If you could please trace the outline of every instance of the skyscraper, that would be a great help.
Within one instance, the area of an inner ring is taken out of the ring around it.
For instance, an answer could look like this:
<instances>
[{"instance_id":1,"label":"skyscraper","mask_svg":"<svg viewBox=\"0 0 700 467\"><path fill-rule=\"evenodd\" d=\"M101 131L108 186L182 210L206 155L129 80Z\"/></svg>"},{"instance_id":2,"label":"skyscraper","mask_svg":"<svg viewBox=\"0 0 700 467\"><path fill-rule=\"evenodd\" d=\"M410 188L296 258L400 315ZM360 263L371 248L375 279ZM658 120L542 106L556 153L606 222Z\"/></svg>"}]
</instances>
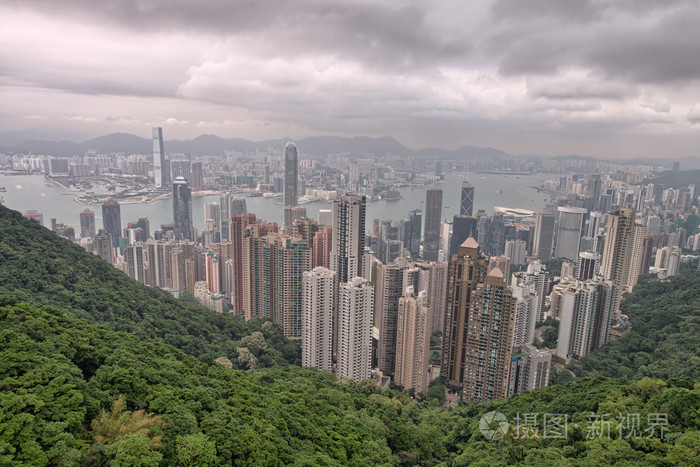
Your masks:
<instances>
[{"instance_id":1,"label":"skyscraper","mask_svg":"<svg viewBox=\"0 0 700 467\"><path fill-rule=\"evenodd\" d=\"M430 188L426 190L424 242L423 257L426 261L437 261L438 257L440 233L440 228L442 209L442 199L443 193L441 189Z\"/></svg>"},{"instance_id":2,"label":"skyscraper","mask_svg":"<svg viewBox=\"0 0 700 467\"><path fill-rule=\"evenodd\" d=\"M469 303L464 361L465 372L462 398L466 401L478 401L487 402L507 396L509 367L511 357L516 300L507 286L499 268L494 268L486 277L483 283L478 283Z\"/></svg>"},{"instance_id":3,"label":"skyscraper","mask_svg":"<svg viewBox=\"0 0 700 467\"><path fill-rule=\"evenodd\" d=\"M241 197L234 197L231 201L231 215L247 215L247 207L245 198Z\"/></svg>"},{"instance_id":4,"label":"skyscraper","mask_svg":"<svg viewBox=\"0 0 700 467\"><path fill-rule=\"evenodd\" d=\"M386 264L379 262L376 267L373 279L374 285L374 326L379 330L379 336L377 344L377 366L388 375L393 375L395 370L398 309L398 304L404 290L403 286L404 272L406 265L394 263Z\"/></svg>"},{"instance_id":5,"label":"skyscraper","mask_svg":"<svg viewBox=\"0 0 700 467\"><path fill-rule=\"evenodd\" d=\"M182 177L177 177L173 183L173 211L175 240L194 240L194 232L192 210L192 198L190 184Z\"/></svg>"},{"instance_id":6,"label":"skyscraper","mask_svg":"<svg viewBox=\"0 0 700 467\"><path fill-rule=\"evenodd\" d=\"M430 342L431 312L427 299L427 292L421 291L416 298L413 292L413 287L409 286L398 302L398 311L395 372L395 382L406 390L414 389L416 393L427 394L428 380L428 368L430 353Z\"/></svg>"},{"instance_id":7,"label":"skyscraper","mask_svg":"<svg viewBox=\"0 0 700 467\"><path fill-rule=\"evenodd\" d=\"M449 253L449 257L457 253L460 245L470 236L471 236L478 241L478 221L476 218L469 215L457 215L453 217L452 230L452 235L450 240Z\"/></svg>"},{"instance_id":8,"label":"skyscraper","mask_svg":"<svg viewBox=\"0 0 700 467\"><path fill-rule=\"evenodd\" d=\"M585 281L577 281L562 292L560 308L560 324L556 356L563 361L573 358L579 358L590 353L607 342L614 301L614 285L612 281L607 281L599 277Z\"/></svg>"},{"instance_id":9,"label":"skyscraper","mask_svg":"<svg viewBox=\"0 0 700 467\"><path fill-rule=\"evenodd\" d=\"M337 375L341 377L348 377L357 382L370 378L370 374L372 343L371 345L372 325L373 287L367 280L360 277L355 277L348 282L339 284L338 317L339 321L337 339L338 343L337 358Z\"/></svg>"},{"instance_id":10,"label":"skyscraper","mask_svg":"<svg viewBox=\"0 0 700 467\"><path fill-rule=\"evenodd\" d=\"M411 258L418 258L420 255L420 245L422 225L422 212L419 208L410 212L408 218L403 220L403 225L404 227L402 232L404 248L409 251Z\"/></svg>"},{"instance_id":11,"label":"skyscraper","mask_svg":"<svg viewBox=\"0 0 700 467\"><path fill-rule=\"evenodd\" d=\"M464 180L462 184L461 194L460 211L460 216L473 216L474 188L468 181Z\"/></svg>"},{"instance_id":12,"label":"skyscraper","mask_svg":"<svg viewBox=\"0 0 700 467\"><path fill-rule=\"evenodd\" d=\"M303 272L302 289L302 367L314 367L320 370L332 371L332 344L333 340L332 331L334 280L334 273L325 267L316 267L311 271Z\"/></svg>"},{"instance_id":13,"label":"skyscraper","mask_svg":"<svg viewBox=\"0 0 700 467\"><path fill-rule=\"evenodd\" d=\"M284 198L283 202L284 206L296 206L298 202L298 164L297 149L294 143L288 142L285 148L285 163L284 186Z\"/></svg>"},{"instance_id":14,"label":"skyscraper","mask_svg":"<svg viewBox=\"0 0 700 467\"><path fill-rule=\"evenodd\" d=\"M112 239L112 247L119 247L119 239L122 235L120 208L120 206L116 199L110 197L105 200L102 206L103 227L107 233L111 235Z\"/></svg>"},{"instance_id":15,"label":"skyscraper","mask_svg":"<svg viewBox=\"0 0 700 467\"><path fill-rule=\"evenodd\" d=\"M546 212L542 212L536 214L536 222L534 244L534 255L538 257L541 261L546 262L552 259L552 252L554 232L555 217L553 214Z\"/></svg>"},{"instance_id":16,"label":"skyscraper","mask_svg":"<svg viewBox=\"0 0 700 467\"><path fill-rule=\"evenodd\" d=\"M162 127L152 127L153 151L154 174L155 188L160 190L166 186L165 161L164 146L163 144Z\"/></svg>"},{"instance_id":17,"label":"skyscraper","mask_svg":"<svg viewBox=\"0 0 700 467\"><path fill-rule=\"evenodd\" d=\"M535 284L531 282L529 283L521 283L512 287L513 295L516 299L513 344L515 346L526 344L531 344L534 340L534 334L537 321L538 303L539 298L536 292Z\"/></svg>"},{"instance_id":18,"label":"skyscraper","mask_svg":"<svg viewBox=\"0 0 700 467\"><path fill-rule=\"evenodd\" d=\"M80 237L83 238L94 238L96 233L95 230L95 219L94 212L86 208L85 210L80 213L80 226L81 230Z\"/></svg>"},{"instance_id":19,"label":"skyscraper","mask_svg":"<svg viewBox=\"0 0 700 467\"><path fill-rule=\"evenodd\" d=\"M575 278L579 280L584 281L592 278L600 274L600 256L594 252L590 251L584 251L579 254L575 269Z\"/></svg>"},{"instance_id":20,"label":"skyscraper","mask_svg":"<svg viewBox=\"0 0 700 467\"><path fill-rule=\"evenodd\" d=\"M535 389L539 389L548 386L552 355L550 351L546 349L538 349L529 343L521 346L514 346L511 362L509 382L508 397Z\"/></svg>"},{"instance_id":21,"label":"skyscraper","mask_svg":"<svg viewBox=\"0 0 700 467\"><path fill-rule=\"evenodd\" d=\"M221 241L230 241L230 228L231 206L231 197L229 193L220 193L221 219L221 224L220 229Z\"/></svg>"},{"instance_id":22,"label":"skyscraper","mask_svg":"<svg viewBox=\"0 0 700 467\"><path fill-rule=\"evenodd\" d=\"M114 249L112 243L111 234L107 233L106 229L99 229L99 230L93 241L93 252L111 264L113 264L114 260Z\"/></svg>"},{"instance_id":23,"label":"skyscraper","mask_svg":"<svg viewBox=\"0 0 700 467\"><path fill-rule=\"evenodd\" d=\"M604 279L612 281L614 285L613 296L613 315L618 316L621 297L624 288L630 281L631 268L635 234L635 211L631 208L624 207L611 212L608 217L608 230L600 270ZM633 273L638 275L638 270Z\"/></svg>"},{"instance_id":24,"label":"skyscraper","mask_svg":"<svg viewBox=\"0 0 700 467\"><path fill-rule=\"evenodd\" d=\"M347 282L355 277L361 276L363 268L361 263L365 244L365 231L366 199L364 195L349 194L341 197L333 203L333 221L332 234L333 238L331 252L331 268L336 274L336 280L338 284Z\"/></svg>"},{"instance_id":25,"label":"skyscraper","mask_svg":"<svg viewBox=\"0 0 700 467\"><path fill-rule=\"evenodd\" d=\"M468 322L468 314L470 299L477 285L485 279L488 267L488 260L482 255L478 243L470 236L460 247L457 254L450 257L448 265L448 275L445 314L444 321L441 375L445 377L449 388L454 391L461 390L464 380L465 365L464 356L466 345L466 334L464 330Z\"/></svg>"},{"instance_id":26,"label":"skyscraper","mask_svg":"<svg viewBox=\"0 0 700 467\"><path fill-rule=\"evenodd\" d=\"M558 207L558 214L556 244L555 255L556 258L561 258L576 259L578 255L581 236L584 223L584 219L587 212L586 208L568 207Z\"/></svg>"},{"instance_id":27,"label":"skyscraper","mask_svg":"<svg viewBox=\"0 0 700 467\"><path fill-rule=\"evenodd\" d=\"M526 242L522 240L517 239L515 240L510 240L506 241L505 246L505 256L510 259L511 264L516 265L521 265L525 264L526 252Z\"/></svg>"},{"instance_id":28,"label":"skyscraper","mask_svg":"<svg viewBox=\"0 0 700 467\"><path fill-rule=\"evenodd\" d=\"M204 207L204 215L205 223L207 219L212 219L215 235L215 242L220 242L221 240L222 227L221 222L222 217L221 206L217 203L206 203Z\"/></svg>"}]
</instances>

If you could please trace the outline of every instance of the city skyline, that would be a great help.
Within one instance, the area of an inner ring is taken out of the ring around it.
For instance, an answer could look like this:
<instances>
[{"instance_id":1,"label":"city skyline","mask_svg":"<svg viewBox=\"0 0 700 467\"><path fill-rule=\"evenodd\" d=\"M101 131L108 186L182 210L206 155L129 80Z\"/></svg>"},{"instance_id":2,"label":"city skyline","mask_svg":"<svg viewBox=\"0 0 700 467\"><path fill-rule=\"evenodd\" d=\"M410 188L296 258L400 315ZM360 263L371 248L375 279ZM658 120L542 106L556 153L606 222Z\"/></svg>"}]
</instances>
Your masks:
<instances>
[{"instance_id":1,"label":"city skyline","mask_svg":"<svg viewBox=\"0 0 700 467\"><path fill-rule=\"evenodd\" d=\"M623 158L646 157L672 158L695 157L700 119L700 96L696 24L700 11L693 3L679 2L633 4L629 2L564 3L536 0L512 7L502 0L465 5L448 2L374 5L342 2L322 4L207 2L196 5L131 1L106 9L77 0L56 5L34 2L6 2L0 9L4 20L0 56L5 64L0 92L4 102L0 122L3 132L32 129L61 138L82 140L118 131L146 135L150 127L161 127L171 138L184 139L206 134L261 140L284 136L294 139L318 135L391 135L410 148L439 147L451 149L466 145L496 147L512 154L579 154L587 156Z\"/></svg>"}]
</instances>

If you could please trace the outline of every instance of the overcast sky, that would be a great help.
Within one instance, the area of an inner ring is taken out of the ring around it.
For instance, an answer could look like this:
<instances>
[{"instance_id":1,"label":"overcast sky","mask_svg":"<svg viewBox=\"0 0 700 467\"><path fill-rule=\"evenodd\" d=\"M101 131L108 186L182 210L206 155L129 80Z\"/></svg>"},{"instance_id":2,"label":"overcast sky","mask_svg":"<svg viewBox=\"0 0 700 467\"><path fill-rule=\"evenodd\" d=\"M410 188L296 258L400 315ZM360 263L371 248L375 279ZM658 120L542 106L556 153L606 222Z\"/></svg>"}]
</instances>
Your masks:
<instances>
[{"instance_id":1,"label":"overcast sky","mask_svg":"<svg viewBox=\"0 0 700 467\"><path fill-rule=\"evenodd\" d=\"M433 0L410 1L366 0L0 0L0 132L30 128L55 129L92 136L124 131L150 138L150 126L163 126L166 139L186 139L205 133L256 140L321 135L392 135L411 148L438 146L451 149L467 144L495 147L516 154L580 154L604 157L676 157L700 155L700 5L697 0L499 0L495 1Z\"/></svg>"}]
</instances>

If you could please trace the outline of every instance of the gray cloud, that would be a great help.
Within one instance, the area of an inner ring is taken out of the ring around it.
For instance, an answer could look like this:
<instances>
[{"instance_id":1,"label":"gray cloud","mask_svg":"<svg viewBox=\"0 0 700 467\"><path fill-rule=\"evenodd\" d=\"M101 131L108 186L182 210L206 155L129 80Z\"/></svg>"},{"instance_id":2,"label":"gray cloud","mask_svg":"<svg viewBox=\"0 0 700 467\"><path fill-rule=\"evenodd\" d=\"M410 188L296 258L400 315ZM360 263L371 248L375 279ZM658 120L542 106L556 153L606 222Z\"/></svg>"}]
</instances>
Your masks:
<instances>
[{"instance_id":1,"label":"gray cloud","mask_svg":"<svg viewBox=\"0 0 700 467\"><path fill-rule=\"evenodd\" d=\"M108 0L97 2L85 0L5 0L0 7L5 26L0 31L0 125L16 124L13 115L42 115L44 121L65 125L81 123L102 132L114 124L125 130L159 122L186 137L204 131L240 136L276 137L278 132L302 136L324 133L404 136L413 146L478 144L496 146L518 153L550 144L561 148L597 134L640 141L639 135L689 135L699 120L692 104L700 101L699 5L687 0L500 0L470 3L442 0L369 2L362 0L341 1L245 0ZM616 150L625 146L605 139ZM516 138L524 144L519 152Z\"/></svg>"}]
</instances>

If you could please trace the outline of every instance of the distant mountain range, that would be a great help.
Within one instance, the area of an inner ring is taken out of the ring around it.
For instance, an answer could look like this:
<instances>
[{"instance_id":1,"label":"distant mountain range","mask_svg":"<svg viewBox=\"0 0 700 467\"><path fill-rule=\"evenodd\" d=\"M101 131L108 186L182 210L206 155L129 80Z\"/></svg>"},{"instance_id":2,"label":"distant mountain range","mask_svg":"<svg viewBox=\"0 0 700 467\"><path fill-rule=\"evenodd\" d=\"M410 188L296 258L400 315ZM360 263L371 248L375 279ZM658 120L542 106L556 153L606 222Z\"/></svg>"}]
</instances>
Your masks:
<instances>
[{"instance_id":1,"label":"distant mountain range","mask_svg":"<svg viewBox=\"0 0 700 467\"><path fill-rule=\"evenodd\" d=\"M361 136L354 137L324 136L317 136L300 139L295 141L301 155L313 155L320 156L346 153L353 156L361 156L366 154L410 156L472 158L477 157L535 159L552 157L537 155L515 156L495 148L466 145L453 150L438 148L426 148L415 150L407 148L393 137L387 136L376 138ZM59 156L68 156L84 154L89 151L100 153L135 153L148 154L152 152L152 140L127 133L114 133L78 142L58 138L56 133L46 133L31 129L27 130L0 133L0 153L13 154L45 154ZM185 140L165 140L166 153L179 153L197 155L222 156L228 151L247 153L251 153L258 149L271 148L282 149L290 139L286 138L266 140L257 142L239 138L223 138L213 135L202 135L193 139ZM672 159L637 158L632 160L619 160L625 163L671 166ZM679 158L682 170L700 169L700 158L687 158ZM592 157L572 154L553 157L559 159L576 159L597 160Z\"/></svg>"},{"instance_id":2,"label":"distant mountain range","mask_svg":"<svg viewBox=\"0 0 700 467\"><path fill-rule=\"evenodd\" d=\"M394 138L388 136L373 138L361 136L356 137L319 136L300 139L295 141L300 154L321 155L345 153L355 156L369 154L422 155L427 156L496 157L511 156L497 149L466 146L450 151L438 148L430 148L415 150L407 148ZM101 153L112 153L116 152L148 154L152 152L152 140L127 133L115 133L80 142L65 140L58 141L45 138L20 138L25 134L30 137L31 132L11 132L0 134L0 151L6 153L19 153L48 154L58 156L69 156L94 151ZM224 139L214 135L203 135L189 140L165 140L165 148L168 153L189 153L196 155L222 156L228 151L250 153L260 148L273 148L282 149L290 139L284 138L254 142L239 138Z\"/></svg>"}]
</instances>

